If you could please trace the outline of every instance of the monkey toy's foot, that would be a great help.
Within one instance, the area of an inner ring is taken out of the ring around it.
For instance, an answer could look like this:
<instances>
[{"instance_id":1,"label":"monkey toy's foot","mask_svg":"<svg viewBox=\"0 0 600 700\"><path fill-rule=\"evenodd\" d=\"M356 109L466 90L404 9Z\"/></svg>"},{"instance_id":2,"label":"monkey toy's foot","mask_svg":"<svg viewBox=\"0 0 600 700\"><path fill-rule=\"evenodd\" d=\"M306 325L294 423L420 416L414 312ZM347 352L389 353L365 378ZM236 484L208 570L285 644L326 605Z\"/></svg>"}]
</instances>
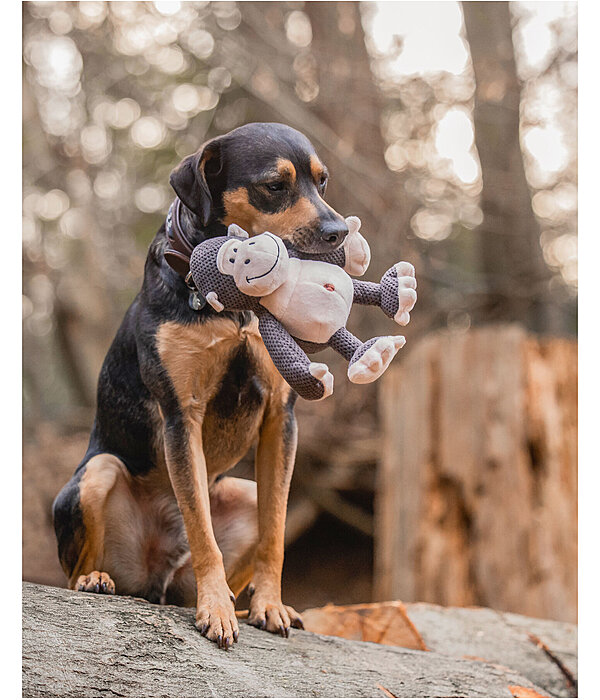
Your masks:
<instances>
[{"instance_id":1,"label":"monkey toy's foot","mask_svg":"<svg viewBox=\"0 0 600 700\"><path fill-rule=\"evenodd\" d=\"M348 369L348 377L351 382L358 384L366 384L374 381L382 375L399 349L403 347L406 342L404 336L383 336L363 343L355 352Z\"/></svg>"}]
</instances>

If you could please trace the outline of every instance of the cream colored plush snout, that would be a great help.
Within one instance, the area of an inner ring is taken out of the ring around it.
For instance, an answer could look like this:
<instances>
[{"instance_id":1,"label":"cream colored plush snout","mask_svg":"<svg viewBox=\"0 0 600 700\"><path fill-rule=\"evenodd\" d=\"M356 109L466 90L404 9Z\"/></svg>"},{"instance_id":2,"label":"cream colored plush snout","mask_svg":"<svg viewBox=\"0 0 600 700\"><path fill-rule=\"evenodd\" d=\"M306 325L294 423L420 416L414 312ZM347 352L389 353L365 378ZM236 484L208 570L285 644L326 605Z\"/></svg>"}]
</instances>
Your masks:
<instances>
[{"instance_id":1,"label":"cream colored plush snout","mask_svg":"<svg viewBox=\"0 0 600 700\"><path fill-rule=\"evenodd\" d=\"M219 250L217 261L217 265L220 272L233 276L239 290L249 295L261 297L269 294L281 286L286 277L289 261L288 252L280 238L268 232L249 238L232 238L224 243ZM240 236L246 233L242 228L231 225L228 230L229 235Z\"/></svg>"}]
</instances>

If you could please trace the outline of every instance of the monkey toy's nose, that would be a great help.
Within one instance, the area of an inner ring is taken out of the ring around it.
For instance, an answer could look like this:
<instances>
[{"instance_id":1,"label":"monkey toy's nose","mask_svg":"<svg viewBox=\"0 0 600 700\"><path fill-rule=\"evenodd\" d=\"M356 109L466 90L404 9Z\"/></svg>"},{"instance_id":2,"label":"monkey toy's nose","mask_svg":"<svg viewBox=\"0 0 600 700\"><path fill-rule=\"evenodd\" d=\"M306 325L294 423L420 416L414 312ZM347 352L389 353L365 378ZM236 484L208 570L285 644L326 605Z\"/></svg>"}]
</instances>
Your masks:
<instances>
[{"instance_id":1,"label":"monkey toy's nose","mask_svg":"<svg viewBox=\"0 0 600 700\"><path fill-rule=\"evenodd\" d=\"M320 230L320 236L322 240L330 245L334 248L341 244L347 235L348 233L348 228L345 222L343 221L334 221L322 222Z\"/></svg>"}]
</instances>

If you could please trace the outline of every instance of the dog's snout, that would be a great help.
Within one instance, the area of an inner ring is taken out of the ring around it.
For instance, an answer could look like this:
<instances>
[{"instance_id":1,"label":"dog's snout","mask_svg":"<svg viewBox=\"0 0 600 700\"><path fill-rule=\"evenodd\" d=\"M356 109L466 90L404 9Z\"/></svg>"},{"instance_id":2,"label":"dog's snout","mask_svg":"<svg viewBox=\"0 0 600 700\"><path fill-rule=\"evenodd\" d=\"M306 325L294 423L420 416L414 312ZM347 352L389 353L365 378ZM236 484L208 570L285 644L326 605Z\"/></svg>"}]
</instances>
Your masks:
<instances>
[{"instance_id":1,"label":"dog's snout","mask_svg":"<svg viewBox=\"0 0 600 700\"><path fill-rule=\"evenodd\" d=\"M348 233L348 228L344 221L329 221L321 224L320 231L320 236L323 241L334 247L336 247L342 243Z\"/></svg>"}]
</instances>

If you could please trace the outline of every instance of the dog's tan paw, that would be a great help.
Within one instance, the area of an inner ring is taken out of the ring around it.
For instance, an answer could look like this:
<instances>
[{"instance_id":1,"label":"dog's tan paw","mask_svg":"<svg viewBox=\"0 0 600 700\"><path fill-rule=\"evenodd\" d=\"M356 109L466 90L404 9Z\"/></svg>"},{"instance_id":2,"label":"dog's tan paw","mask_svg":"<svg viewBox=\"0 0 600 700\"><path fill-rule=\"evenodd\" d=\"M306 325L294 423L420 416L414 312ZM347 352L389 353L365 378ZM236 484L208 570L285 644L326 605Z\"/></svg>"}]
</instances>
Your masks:
<instances>
[{"instance_id":1,"label":"dog's tan paw","mask_svg":"<svg viewBox=\"0 0 600 700\"><path fill-rule=\"evenodd\" d=\"M106 572L93 571L86 575L82 575L78 578L75 586L75 590L80 591L104 594L114 595L116 590L114 582Z\"/></svg>"},{"instance_id":2,"label":"dog's tan paw","mask_svg":"<svg viewBox=\"0 0 600 700\"><path fill-rule=\"evenodd\" d=\"M217 644L219 648L227 650L238 640L239 628L234 608L234 599L231 593L228 599L218 600L212 596L199 597L197 605L196 620L195 625L201 634Z\"/></svg>"},{"instance_id":3,"label":"dog's tan paw","mask_svg":"<svg viewBox=\"0 0 600 700\"><path fill-rule=\"evenodd\" d=\"M305 629L300 615L290 606L285 605L280 601L275 601L268 603L261 603L253 600L250 609L248 619L249 624L270 632L281 635L283 637L289 637L290 628Z\"/></svg>"}]
</instances>

